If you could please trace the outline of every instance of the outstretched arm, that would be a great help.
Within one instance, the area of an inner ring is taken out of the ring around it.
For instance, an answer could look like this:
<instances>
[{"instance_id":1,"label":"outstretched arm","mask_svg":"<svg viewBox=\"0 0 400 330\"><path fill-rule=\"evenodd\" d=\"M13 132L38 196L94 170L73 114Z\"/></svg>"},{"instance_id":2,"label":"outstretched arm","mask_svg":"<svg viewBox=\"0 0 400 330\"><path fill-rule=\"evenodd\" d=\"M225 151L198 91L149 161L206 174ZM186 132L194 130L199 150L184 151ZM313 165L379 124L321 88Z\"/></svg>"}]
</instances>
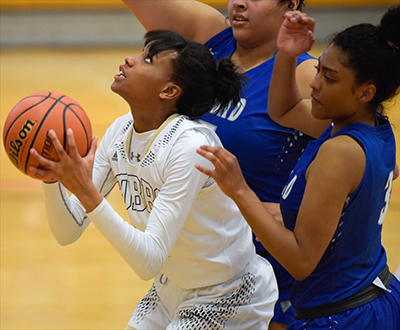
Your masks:
<instances>
[{"instance_id":1,"label":"outstretched arm","mask_svg":"<svg viewBox=\"0 0 400 330\"><path fill-rule=\"evenodd\" d=\"M335 138L321 147L314 161L307 171L307 184L296 222L294 231L289 230L274 219L264 207L262 203L246 183L235 156L223 148L206 146L199 148L197 152L212 162L215 168L212 170L196 164L197 169L215 180L223 192L234 200L242 214L261 242L271 255L297 279L302 280L311 274L319 262L330 242L337 227L346 198L358 185L364 172L365 162L365 155L361 147L349 136Z\"/></svg>"},{"instance_id":2,"label":"outstretched arm","mask_svg":"<svg viewBox=\"0 0 400 330\"><path fill-rule=\"evenodd\" d=\"M160 29L172 30L180 34L185 38L191 40L201 43L204 43L227 27L229 23L222 14L216 9L206 4L192 0L122 0L136 17L147 31L151 30Z\"/></svg>"},{"instance_id":3,"label":"outstretched arm","mask_svg":"<svg viewBox=\"0 0 400 330\"><path fill-rule=\"evenodd\" d=\"M271 118L282 126L290 127L301 131L309 135L317 138L329 125L331 121L319 120L312 116L310 96L305 97L305 81L311 82L310 68L308 67L306 71L301 71L303 66L310 64L306 61L298 67L296 72L297 57L302 54L311 50L315 39L313 33L315 25L315 21L304 13L298 12L286 12L285 19L280 30L277 41L278 51L275 62L270 86L268 104L268 112Z\"/></svg>"}]
</instances>

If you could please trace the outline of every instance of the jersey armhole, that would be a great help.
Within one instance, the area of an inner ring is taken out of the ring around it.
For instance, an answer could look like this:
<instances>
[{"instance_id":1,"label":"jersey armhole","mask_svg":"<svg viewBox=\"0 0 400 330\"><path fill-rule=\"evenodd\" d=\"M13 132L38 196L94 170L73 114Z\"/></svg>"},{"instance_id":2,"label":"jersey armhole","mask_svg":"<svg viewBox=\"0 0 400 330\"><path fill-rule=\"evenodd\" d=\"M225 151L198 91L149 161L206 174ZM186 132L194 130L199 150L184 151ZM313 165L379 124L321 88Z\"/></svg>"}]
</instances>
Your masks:
<instances>
[{"instance_id":1,"label":"jersey armhole","mask_svg":"<svg viewBox=\"0 0 400 330\"><path fill-rule=\"evenodd\" d=\"M365 148L361 141L357 138L354 136L350 134L342 134L348 136L358 143L363 150L365 154Z\"/></svg>"}]
</instances>

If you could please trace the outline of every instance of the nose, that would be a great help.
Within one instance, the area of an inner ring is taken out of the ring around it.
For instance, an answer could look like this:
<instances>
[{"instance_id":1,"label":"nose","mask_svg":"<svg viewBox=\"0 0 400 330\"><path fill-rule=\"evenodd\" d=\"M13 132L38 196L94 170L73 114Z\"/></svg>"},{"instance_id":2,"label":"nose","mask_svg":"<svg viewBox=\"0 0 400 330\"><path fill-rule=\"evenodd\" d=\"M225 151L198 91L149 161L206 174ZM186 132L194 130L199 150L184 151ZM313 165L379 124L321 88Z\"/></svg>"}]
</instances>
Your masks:
<instances>
[{"instance_id":1,"label":"nose","mask_svg":"<svg viewBox=\"0 0 400 330\"><path fill-rule=\"evenodd\" d=\"M314 90L318 90L319 88L319 79L320 73L317 73L314 77L310 84L310 87Z\"/></svg>"},{"instance_id":2,"label":"nose","mask_svg":"<svg viewBox=\"0 0 400 330\"><path fill-rule=\"evenodd\" d=\"M245 9L247 6L246 0L231 0L235 9Z\"/></svg>"},{"instance_id":3,"label":"nose","mask_svg":"<svg viewBox=\"0 0 400 330\"><path fill-rule=\"evenodd\" d=\"M128 66L132 67L134 63L134 57L132 56L126 56L125 58L125 62Z\"/></svg>"}]
</instances>

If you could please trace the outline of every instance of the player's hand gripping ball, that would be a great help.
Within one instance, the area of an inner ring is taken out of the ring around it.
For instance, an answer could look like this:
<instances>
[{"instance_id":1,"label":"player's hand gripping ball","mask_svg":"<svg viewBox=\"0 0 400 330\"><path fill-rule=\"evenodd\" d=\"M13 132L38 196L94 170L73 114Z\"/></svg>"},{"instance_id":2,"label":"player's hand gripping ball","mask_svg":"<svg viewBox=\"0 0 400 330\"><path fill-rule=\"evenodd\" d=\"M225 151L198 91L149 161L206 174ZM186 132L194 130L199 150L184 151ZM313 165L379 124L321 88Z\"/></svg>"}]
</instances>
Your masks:
<instances>
[{"instance_id":1,"label":"player's hand gripping ball","mask_svg":"<svg viewBox=\"0 0 400 330\"><path fill-rule=\"evenodd\" d=\"M59 161L58 157L48 133L50 129L54 130L61 144L68 154L68 147L66 139L67 128L72 129L79 154L83 157L86 155L92 140L92 130L90 121L87 115L80 105L73 99L61 93L52 91L53 92L40 92L29 95L17 103L9 114L4 125L3 136L4 146L10 160L19 170L31 177L36 178L34 173L29 168L30 166L44 168L30 153L30 149L35 148L43 157L55 161Z\"/></svg>"}]
</instances>

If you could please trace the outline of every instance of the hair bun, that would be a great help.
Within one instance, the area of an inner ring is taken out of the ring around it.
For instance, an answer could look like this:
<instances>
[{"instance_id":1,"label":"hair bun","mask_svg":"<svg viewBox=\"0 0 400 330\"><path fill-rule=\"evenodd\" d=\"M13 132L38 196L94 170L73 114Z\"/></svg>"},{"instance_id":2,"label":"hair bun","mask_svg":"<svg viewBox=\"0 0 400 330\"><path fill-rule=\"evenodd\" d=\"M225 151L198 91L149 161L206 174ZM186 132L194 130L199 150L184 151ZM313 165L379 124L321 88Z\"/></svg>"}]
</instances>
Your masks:
<instances>
[{"instance_id":1,"label":"hair bun","mask_svg":"<svg viewBox=\"0 0 400 330\"><path fill-rule=\"evenodd\" d=\"M400 5L395 5L389 8L389 9L382 18L380 25L377 27L382 35L386 40L389 46L398 51L400 47Z\"/></svg>"}]
</instances>

